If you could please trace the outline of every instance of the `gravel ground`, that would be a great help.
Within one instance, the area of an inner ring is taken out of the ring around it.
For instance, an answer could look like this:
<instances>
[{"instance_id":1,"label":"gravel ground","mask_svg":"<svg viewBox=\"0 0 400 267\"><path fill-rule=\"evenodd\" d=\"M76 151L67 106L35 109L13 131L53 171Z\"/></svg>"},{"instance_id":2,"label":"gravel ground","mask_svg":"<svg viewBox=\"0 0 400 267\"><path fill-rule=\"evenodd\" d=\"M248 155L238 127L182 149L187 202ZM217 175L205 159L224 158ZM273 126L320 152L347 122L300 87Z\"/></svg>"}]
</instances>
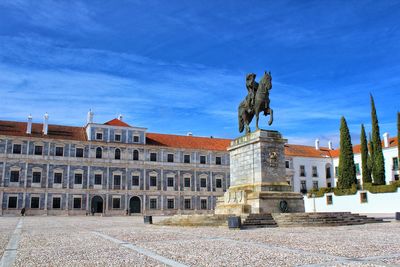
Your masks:
<instances>
[{"instance_id":1,"label":"gravel ground","mask_svg":"<svg viewBox=\"0 0 400 267\"><path fill-rule=\"evenodd\" d=\"M273 228L237 231L224 228L202 227L197 228L144 225L142 217L24 217L15 266L164 266L165 262L156 255L190 266L294 266L323 264L327 266L371 266L400 265L400 222L341 227ZM20 218L0 217L0 254L1 256ZM366 257L372 257L367 261Z\"/></svg>"},{"instance_id":2,"label":"gravel ground","mask_svg":"<svg viewBox=\"0 0 400 267\"><path fill-rule=\"evenodd\" d=\"M20 217L0 217L0 256L1 258L12 234L18 222L19 218Z\"/></svg>"}]
</instances>

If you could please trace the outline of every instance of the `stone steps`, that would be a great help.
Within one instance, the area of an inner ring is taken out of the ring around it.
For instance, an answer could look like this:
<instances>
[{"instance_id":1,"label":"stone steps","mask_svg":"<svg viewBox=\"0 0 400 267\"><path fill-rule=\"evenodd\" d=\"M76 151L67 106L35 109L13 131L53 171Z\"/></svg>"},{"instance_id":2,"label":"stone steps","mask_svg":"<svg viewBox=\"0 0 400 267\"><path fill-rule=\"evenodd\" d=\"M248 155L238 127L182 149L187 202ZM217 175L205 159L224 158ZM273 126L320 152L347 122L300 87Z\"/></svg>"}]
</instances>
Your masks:
<instances>
[{"instance_id":1,"label":"stone steps","mask_svg":"<svg viewBox=\"0 0 400 267\"><path fill-rule=\"evenodd\" d=\"M277 224L271 214L249 214L243 222L241 228L243 229L258 228L277 227Z\"/></svg>"},{"instance_id":2,"label":"stone steps","mask_svg":"<svg viewBox=\"0 0 400 267\"><path fill-rule=\"evenodd\" d=\"M355 225L360 225L368 223L379 223L384 222L383 219L378 218L368 217L364 215L355 214L347 212L334 212L330 213L329 212L325 213L294 213L276 214L272 214L279 227L313 226L332 226Z\"/></svg>"}]
</instances>

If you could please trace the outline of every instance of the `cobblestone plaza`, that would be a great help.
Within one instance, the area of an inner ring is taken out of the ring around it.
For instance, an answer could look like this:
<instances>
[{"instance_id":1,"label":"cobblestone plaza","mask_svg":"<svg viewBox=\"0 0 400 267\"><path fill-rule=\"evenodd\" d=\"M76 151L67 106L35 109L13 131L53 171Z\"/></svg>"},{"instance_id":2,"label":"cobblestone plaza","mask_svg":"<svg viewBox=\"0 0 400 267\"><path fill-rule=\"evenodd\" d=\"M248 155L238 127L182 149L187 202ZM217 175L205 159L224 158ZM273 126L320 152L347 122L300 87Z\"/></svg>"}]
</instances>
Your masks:
<instances>
[{"instance_id":1,"label":"cobblestone plaza","mask_svg":"<svg viewBox=\"0 0 400 267\"><path fill-rule=\"evenodd\" d=\"M0 217L0 253L3 266L322 266L391 266L400 265L400 222L337 227L273 228L238 231L226 228L204 227L199 228L187 227L171 227L143 224L143 217L91 217L71 216L73 217L37 216L33 217ZM162 217L156 217L155 222Z\"/></svg>"}]
</instances>

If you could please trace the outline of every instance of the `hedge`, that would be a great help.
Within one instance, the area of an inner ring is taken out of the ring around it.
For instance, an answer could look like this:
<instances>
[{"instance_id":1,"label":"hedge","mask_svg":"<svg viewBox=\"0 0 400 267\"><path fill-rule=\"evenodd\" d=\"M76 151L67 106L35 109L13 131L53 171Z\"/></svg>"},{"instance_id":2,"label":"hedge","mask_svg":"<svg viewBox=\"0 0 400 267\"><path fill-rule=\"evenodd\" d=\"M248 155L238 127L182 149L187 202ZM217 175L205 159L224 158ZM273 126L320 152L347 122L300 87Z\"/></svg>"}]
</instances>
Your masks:
<instances>
[{"instance_id":1,"label":"hedge","mask_svg":"<svg viewBox=\"0 0 400 267\"><path fill-rule=\"evenodd\" d=\"M348 189L328 188L324 187L319 188L318 190L314 189L310 190L308 197L312 197L312 193L316 197L322 197L327 193L332 193L332 192L337 196L349 195L353 195L357 193L357 187L354 183L350 189ZM375 194L376 193L392 193L397 191L397 190L400 186L400 181L395 181L390 184L386 185L375 185L370 183L366 183L363 185L363 189Z\"/></svg>"}]
</instances>

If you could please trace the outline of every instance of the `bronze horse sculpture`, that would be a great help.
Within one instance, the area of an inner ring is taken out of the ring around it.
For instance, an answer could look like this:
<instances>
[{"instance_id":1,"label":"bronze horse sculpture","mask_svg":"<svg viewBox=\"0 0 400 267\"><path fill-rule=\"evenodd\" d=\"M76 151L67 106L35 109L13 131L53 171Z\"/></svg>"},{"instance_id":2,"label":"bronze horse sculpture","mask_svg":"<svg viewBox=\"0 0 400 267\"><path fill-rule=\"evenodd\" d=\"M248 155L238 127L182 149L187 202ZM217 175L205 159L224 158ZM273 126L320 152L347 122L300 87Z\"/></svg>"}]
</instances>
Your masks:
<instances>
[{"instance_id":1,"label":"bronze horse sculpture","mask_svg":"<svg viewBox=\"0 0 400 267\"><path fill-rule=\"evenodd\" d=\"M239 132L243 132L244 129L246 129L246 134L250 132L250 124L255 114L256 116L256 129L259 130L260 129L258 125L259 119L259 113L263 112L265 116L270 115L268 124L271 125L273 121L273 111L270 107L269 91L272 89L272 77L270 72L265 72L259 83L255 83L255 74L249 74L245 81L249 91L249 95L240 103L238 110Z\"/></svg>"}]
</instances>

